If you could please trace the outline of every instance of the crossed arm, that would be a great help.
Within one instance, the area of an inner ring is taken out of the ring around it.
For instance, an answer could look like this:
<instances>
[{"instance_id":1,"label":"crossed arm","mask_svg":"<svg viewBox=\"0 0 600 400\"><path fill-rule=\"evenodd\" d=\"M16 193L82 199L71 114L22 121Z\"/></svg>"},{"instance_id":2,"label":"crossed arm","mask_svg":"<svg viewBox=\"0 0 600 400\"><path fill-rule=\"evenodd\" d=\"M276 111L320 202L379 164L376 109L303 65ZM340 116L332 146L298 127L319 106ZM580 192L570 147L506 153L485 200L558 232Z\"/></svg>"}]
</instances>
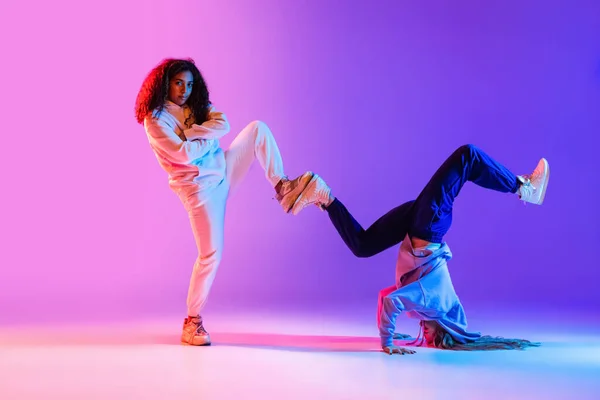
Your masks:
<instances>
[{"instance_id":1,"label":"crossed arm","mask_svg":"<svg viewBox=\"0 0 600 400\"><path fill-rule=\"evenodd\" d=\"M191 128L184 130L184 134L188 140L192 141L195 140L204 140L219 139L226 135L230 130L230 126L226 116L223 112L218 111L212 104L209 109L208 120L200 125L194 123Z\"/></svg>"}]
</instances>

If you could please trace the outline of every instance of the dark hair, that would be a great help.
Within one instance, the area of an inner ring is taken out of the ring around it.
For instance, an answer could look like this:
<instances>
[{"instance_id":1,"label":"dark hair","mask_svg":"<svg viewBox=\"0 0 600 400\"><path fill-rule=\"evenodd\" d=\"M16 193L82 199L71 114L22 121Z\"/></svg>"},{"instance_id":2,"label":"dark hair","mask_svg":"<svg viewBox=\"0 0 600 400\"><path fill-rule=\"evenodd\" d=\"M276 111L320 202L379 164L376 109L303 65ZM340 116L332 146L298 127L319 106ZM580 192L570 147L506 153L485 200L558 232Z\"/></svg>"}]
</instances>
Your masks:
<instances>
[{"instance_id":1,"label":"dark hair","mask_svg":"<svg viewBox=\"0 0 600 400\"><path fill-rule=\"evenodd\" d=\"M151 115L156 110L158 116L163 109L166 100L169 92L170 80L176 75L181 72L188 71L192 73L193 77L193 86L192 91L186 103L191 111L190 118L184 122L190 127L192 123L201 124L207 120L209 104L210 105L208 88L202 75L191 58L187 59L165 59L152 70L145 79L137 96L135 107L135 114L137 122L141 124L147 116Z\"/></svg>"},{"instance_id":2,"label":"dark hair","mask_svg":"<svg viewBox=\"0 0 600 400\"><path fill-rule=\"evenodd\" d=\"M466 343L459 343L454 340L451 335L436 322L434 321L428 321L429 323L433 323L435 332L432 345L437 348L452 350L474 351L481 350L523 350L529 347L538 347L542 344L535 342L531 342L524 339L509 339L500 337L482 336L477 339L469 341ZM424 321L419 322L422 328Z\"/></svg>"}]
</instances>

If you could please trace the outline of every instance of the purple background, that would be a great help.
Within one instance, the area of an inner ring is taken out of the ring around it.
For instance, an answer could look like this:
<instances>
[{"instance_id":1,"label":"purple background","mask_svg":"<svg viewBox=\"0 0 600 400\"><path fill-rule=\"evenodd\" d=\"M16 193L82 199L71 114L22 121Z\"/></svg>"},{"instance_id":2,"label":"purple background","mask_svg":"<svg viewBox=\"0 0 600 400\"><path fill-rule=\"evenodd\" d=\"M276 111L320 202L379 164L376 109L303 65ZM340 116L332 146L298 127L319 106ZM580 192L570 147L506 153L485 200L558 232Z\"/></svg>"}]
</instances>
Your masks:
<instances>
[{"instance_id":1,"label":"purple background","mask_svg":"<svg viewBox=\"0 0 600 400\"><path fill-rule=\"evenodd\" d=\"M391 208L416 196L438 166L459 144L475 143L518 174L531 172L542 155L549 159L552 175L544 207L525 206L513 196L486 191L469 183L455 204L454 225L447 238L455 256L450 266L457 290L466 307L492 305L506 309L589 310L597 314L599 270L594 252L599 238L598 135L600 131L600 3L596 1L411 2L379 1L351 5L345 1L188 1L174 6L167 0L82 3L74 0L49 3L40 1L2 4L0 31L3 37L2 86L3 130L0 285L0 323L34 318L71 319L84 316L164 312L184 313L188 280L196 252L187 217L150 149L142 127L134 122L133 105L142 79L164 57L193 57L207 79L214 103L228 114L233 132L222 142L225 147L247 123L257 118L269 123L280 145L289 176L311 169L320 174L365 227ZM247 309L282 307L313 309L345 303L344 313L361 304L374 305L378 290L393 283L396 247L368 260L353 258L323 213L312 207L297 217L283 215L257 165L228 206L225 254L208 306Z\"/></svg>"}]
</instances>

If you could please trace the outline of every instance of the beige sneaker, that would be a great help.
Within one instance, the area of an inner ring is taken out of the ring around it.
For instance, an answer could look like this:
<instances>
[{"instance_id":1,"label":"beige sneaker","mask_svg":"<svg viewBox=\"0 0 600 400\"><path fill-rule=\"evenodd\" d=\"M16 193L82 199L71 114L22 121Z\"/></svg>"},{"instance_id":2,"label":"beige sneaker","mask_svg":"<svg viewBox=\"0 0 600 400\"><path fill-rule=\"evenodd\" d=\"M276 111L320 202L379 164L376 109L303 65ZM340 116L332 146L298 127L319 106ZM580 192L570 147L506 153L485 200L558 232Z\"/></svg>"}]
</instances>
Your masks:
<instances>
[{"instance_id":1,"label":"beige sneaker","mask_svg":"<svg viewBox=\"0 0 600 400\"><path fill-rule=\"evenodd\" d=\"M331 201L331 190L321 177L315 173L314 176L294 205L293 204L292 212L295 216L307 206L313 204L317 205L322 209L324 204L329 204Z\"/></svg>"},{"instance_id":2,"label":"beige sneaker","mask_svg":"<svg viewBox=\"0 0 600 400\"><path fill-rule=\"evenodd\" d=\"M540 205L543 203L549 179L549 166L548 161L544 158L542 158L531 175L518 176L518 178L522 183L517 193L522 201Z\"/></svg>"},{"instance_id":3,"label":"beige sneaker","mask_svg":"<svg viewBox=\"0 0 600 400\"><path fill-rule=\"evenodd\" d=\"M314 176L313 172L309 171L291 181L289 180L283 180L275 187L276 193L275 197L279 202L285 212L289 213L298 198Z\"/></svg>"},{"instance_id":4,"label":"beige sneaker","mask_svg":"<svg viewBox=\"0 0 600 400\"><path fill-rule=\"evenodd\" d=\"M183 326L183 330L181 338L181 342L186 344L198 346L210 345L211 341L210 336L203 326L203 322L200 316L191 317L189 316L185 318Z\"/></svg>"}]
</instances>

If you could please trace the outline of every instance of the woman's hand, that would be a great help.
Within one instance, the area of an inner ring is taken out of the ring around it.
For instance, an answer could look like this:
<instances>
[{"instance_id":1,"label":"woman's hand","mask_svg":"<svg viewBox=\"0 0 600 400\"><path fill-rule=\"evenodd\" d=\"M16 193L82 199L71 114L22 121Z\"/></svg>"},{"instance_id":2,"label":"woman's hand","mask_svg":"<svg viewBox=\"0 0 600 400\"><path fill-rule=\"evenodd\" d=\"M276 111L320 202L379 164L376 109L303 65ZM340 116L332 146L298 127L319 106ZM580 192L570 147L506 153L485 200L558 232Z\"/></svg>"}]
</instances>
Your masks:
<instances>
[{"instance_id":1,"label":"woman's hand","mask_svg":"<svg viewBox=\"0 0 600 400\"><path fill-rule=\"evenodd\" d=\"M407 354L415 354L415 352L416 351L405 348L399 346L391 345L389 346L385 346L382 348L383 352L384 352L390 355L394 354L398 354L402 355Z\"/></svg>"}]
</instances>

